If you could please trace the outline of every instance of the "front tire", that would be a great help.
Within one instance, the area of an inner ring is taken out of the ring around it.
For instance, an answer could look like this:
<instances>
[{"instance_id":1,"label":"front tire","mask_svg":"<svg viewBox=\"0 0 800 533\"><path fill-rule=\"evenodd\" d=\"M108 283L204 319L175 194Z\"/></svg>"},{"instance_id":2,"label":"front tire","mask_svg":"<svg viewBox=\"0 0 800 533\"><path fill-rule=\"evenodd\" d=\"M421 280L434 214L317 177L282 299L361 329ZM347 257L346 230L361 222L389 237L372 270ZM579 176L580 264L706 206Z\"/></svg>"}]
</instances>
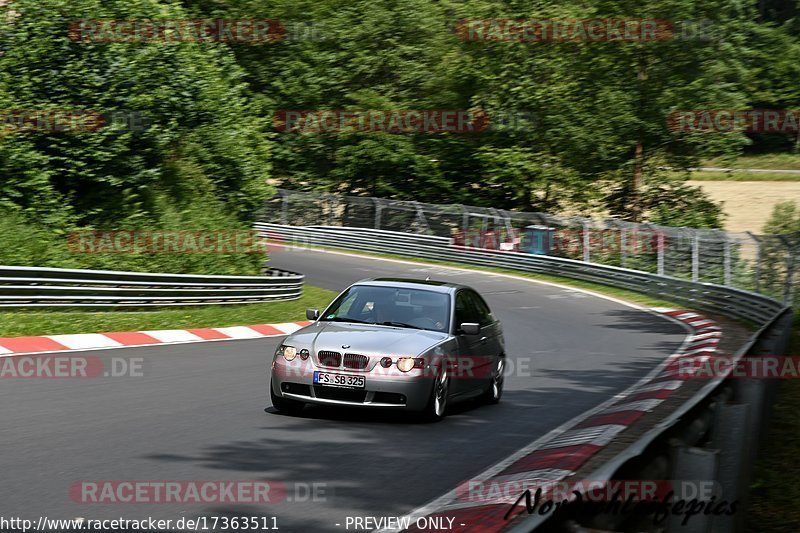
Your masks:
<instances>
[{"instance_id":1,"label":"front tire","mask_svg":"<svg viewBox=\"0 0 800 533\"><path fill-rule=\"evenodd\" d=\"M499 403L502 396L504 383L505 357L502 356L498 358L497 367L493 374L488 388L484 396L484 401L489 404L495 404Z\"/></svg>"},{"instance_id":2,"label":"front tire","mask_svg":"<svg viewBox=\"0 0 800 533\"><path fill-rule=\"evenodd\" d=\"M272 405L281 413L294 416L299 415L305 405L303 402L277 396L273 391L272 382L270 382L270 394Z\"/></svg>"},{"instance_id":3,"label":"front tire","mask_svg":"<svg viewBox=\"0 0 800 533\"><path fill-rule=\"evenodd\" d=\"M444 418L447 404L449 389L449 379L445 366L443 366L439 375L435 379L432 388L431 396L429 400L428 404L423 412L423 419L430 422L438 422Z\"/></svg>"}]
</instances>

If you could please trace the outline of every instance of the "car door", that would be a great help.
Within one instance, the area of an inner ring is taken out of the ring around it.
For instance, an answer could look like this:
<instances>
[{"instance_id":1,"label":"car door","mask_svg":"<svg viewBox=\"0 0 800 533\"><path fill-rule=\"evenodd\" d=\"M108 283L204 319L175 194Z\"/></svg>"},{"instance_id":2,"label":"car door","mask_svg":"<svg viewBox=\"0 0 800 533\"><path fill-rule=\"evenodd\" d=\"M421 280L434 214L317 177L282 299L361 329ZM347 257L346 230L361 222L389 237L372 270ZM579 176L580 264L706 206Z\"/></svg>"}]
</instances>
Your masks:
<instances>
[{"instance_id":1,"label":"car door","mask_svg":"<svg viewBox=\"0 0 800 533\"><path fill-rule=\"evenodd\" d=\"M485 301L476 291L468 290L467 296L474 311L474 315L480 327L480 332L472 345L473 359L473 371L474 379L469 382L470 389L485 389L488 382L496 365L498 356L502 351L499 328L499 323L494 317Z\"/></svg>"},{"instance_id":2,"label":"car door","mask_svg":"<svg viewBox=\"0 0 800 533\"><path fill-rule=\"evenodd\" d=\"M468 289L461 289L456 292L454 311L454 332L457 341L455 353L450 366L450 387L454 395L461 395L467 393L475 387L475 355L481 342L481 335L468 335L459 329L462 323L480 323L474 304L474 300L470 297Z\"/></svg>"}]
</instances>

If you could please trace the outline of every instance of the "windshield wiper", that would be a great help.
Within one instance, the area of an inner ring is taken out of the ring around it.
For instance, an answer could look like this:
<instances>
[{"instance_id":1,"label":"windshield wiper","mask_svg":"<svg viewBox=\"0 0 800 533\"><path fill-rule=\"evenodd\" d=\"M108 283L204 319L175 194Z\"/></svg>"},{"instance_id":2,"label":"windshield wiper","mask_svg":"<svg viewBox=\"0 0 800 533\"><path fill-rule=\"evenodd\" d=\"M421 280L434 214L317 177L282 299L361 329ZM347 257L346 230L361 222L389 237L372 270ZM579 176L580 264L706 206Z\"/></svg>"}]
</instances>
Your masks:
<instances>
[{"instance_id":1,"label":"windshield wiper","mask_svg":"<svg viewBox=\"0 0 800 533\"><path fill-rule=\"evenodd\" d=\"M400 322L392 321L385 321L380 324L383 325L401 327L415 329L423 329L423 328L409 324Z\"/></svg>"},{"instance_id":2,"label":"windshield wiper","mask_svg":"<svg viewBox=\"0 0 800 533\"><path fill-rule=\"evenodd\" d=\"M332 317L334 318L326 319L321 320L323 321L344 322L364 324L370 323L369 322L361 320L344 317Z\"/></svg>"}]
</instances>

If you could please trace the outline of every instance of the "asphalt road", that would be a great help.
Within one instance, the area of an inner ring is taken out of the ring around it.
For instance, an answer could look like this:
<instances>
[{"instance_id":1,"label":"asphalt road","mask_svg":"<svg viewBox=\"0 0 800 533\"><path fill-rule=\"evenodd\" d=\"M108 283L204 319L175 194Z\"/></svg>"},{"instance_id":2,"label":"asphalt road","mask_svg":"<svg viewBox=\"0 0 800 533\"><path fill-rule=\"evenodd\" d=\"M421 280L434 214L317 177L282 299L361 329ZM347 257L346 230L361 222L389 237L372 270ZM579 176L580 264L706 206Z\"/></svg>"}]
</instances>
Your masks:
<instances>
[{"instance_id":1,"label":"asphalt road","mask_svg":"<svg viewBox=\"0 0 800 533\"><path fill-rule=\"evenodd\" d=\"M0 428L2 435L0 516L5 517L178 519L200 516L276 516L280 531L344 531L345 517L401 515L433 499L554 428L634 383L679 346L685 333L680 327L647 313L575 291L497 276L315 252L286 250L272 254L273 266L305 272L309 284L340 290L352 281L371 276L429 277L470 284L483 294L504 325L509 359L514 372L507 376L504 400L497 406L465 405L453 408L444 422L424 425L398 413L349 411L310 406L299 419L278 414L271 408L267 393L268 363L279 338L85 352L110 363L111 358L141 358L143 376L76 380L5 379L0 382ZM183 504L84 504L69 499L70 485L85 480L267 480L285 483L290 500L263 506ZM305 492L316 483L317 501L309 501Z\"/></svg>"}]
</instances>

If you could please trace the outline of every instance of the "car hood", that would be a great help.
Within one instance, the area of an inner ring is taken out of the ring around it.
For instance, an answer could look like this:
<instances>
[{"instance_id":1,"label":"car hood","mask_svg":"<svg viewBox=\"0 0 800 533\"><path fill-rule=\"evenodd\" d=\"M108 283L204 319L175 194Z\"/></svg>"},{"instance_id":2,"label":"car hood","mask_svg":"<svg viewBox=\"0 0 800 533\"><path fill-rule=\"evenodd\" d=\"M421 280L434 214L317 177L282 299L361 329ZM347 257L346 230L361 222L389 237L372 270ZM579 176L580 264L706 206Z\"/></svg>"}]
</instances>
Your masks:
<instances>
[{"instance_id":1,"label":"car hood","mask_svg":"<svg viewBox=\"0 0 800 533\"><path fill-rule=\"evenodd\" d=\"M290 336L284 343L293 344L299 349L308 348L315 355L321 350L326 350L376 356L416 356L450 337L447 333L416 329L340 322L316 322Z\"/></svg>"}]
</instances>

